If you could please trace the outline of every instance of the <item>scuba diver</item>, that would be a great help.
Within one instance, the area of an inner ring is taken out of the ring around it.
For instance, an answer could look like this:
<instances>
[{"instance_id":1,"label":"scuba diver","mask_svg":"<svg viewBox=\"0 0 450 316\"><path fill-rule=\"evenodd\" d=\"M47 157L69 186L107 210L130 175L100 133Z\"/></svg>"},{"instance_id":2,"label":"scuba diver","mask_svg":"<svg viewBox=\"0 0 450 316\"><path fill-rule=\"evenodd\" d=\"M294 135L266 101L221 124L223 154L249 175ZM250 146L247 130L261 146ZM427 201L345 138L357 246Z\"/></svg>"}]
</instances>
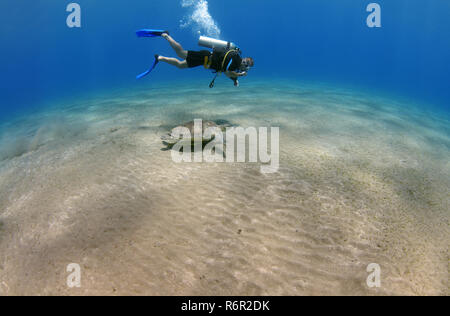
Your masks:
<instances>
[{"instance_id":1,"label":"scuba diver","mask_svg":"<svg viewBox=\"0 0 450 316\"><path fill-rule=\"evenodd\" d=\"M139 37L155 37L160 36L167 40L177 55L180 59L155 55L155 60L153 66L147 71L137 77L139 79L150 73L156 66L160 62L164 62L181 69L191 68L203 66L214 71L216 75L210 84L210 88L214 87L215 80L220 73L223 73L234 82L234 86L239 87L239 82L238 78L246 76L250 68L254 66L254 61L252 57L242 58L240 49L233 43L217 40L201 36L198 45L213 48L212 52L208 50L194 51L187 51L177 42L171 37L168 31L151 30L145 29L136 32Z\"/></svg>"}]
</instances>

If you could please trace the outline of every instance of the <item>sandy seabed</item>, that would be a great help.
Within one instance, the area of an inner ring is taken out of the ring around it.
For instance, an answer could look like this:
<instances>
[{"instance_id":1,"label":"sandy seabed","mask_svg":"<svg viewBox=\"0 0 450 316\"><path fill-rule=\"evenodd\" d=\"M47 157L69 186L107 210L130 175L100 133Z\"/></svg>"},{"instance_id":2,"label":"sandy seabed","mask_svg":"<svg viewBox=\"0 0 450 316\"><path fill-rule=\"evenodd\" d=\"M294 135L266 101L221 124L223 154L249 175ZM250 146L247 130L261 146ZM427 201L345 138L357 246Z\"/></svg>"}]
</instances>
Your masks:
<instances>
[{"instance_id":1,"label":"sandy seabed","mask_svg":"<svg viewBox=\"0 0 450 316\"><path fill-rule=\"evenodd\" d=\"M423 110L407 102L331 86L259 82L236 90L226 86L211 90L194 85L102 95L55 106L0 127L0 295L140 295L449 295L450 143L449 119ZM275 174L262 174L258 163L173 163L169 151L163 151L160 137L168 128L195 118L224 119L242 127L280 126L280 170ZM81 288L68 288L66 266L75 262L81 266ZM381 288L369 288L366 282L370 262L381 266Z\"/></svg>"}]
</instances>

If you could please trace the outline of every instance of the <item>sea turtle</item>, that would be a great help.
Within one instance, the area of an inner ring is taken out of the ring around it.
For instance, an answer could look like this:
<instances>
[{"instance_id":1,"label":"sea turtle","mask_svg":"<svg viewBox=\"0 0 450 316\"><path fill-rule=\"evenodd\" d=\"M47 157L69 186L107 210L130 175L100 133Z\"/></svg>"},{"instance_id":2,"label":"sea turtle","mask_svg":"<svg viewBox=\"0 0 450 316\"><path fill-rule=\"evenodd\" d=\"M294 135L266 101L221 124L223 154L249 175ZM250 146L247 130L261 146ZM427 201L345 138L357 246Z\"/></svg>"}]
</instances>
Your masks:
<instances>
[{"instance_id":1,"label":"sea turtle","mask_svg":"<svg viewBox=\"0 0 450 316\"><path fill-rule=\"evenodd\" d=\"M194 132L195 123L197 123L198 129L200 131L200 123L201 125L202 135L201 139L202 143L202 149L210 142L215 139L215 135L209 136L209 137L204 134L207 129L211 129L218 128L223 134L223 143L225 143L225 132L226 128L232 126L228 121L224 120L217 120L213 121L209 120L201 121L203 120L194 120L196 121L191 121L176 127L172 128L170 132L162 136L161 137L162 143L167 147L162 150L171 150L177 143L181 146L189 146L189 142L191 145L191 149L193 152L195 141L194 136ZM190 135L183 136L183 133L188 130Z\"/></svg>"}]
</instances>

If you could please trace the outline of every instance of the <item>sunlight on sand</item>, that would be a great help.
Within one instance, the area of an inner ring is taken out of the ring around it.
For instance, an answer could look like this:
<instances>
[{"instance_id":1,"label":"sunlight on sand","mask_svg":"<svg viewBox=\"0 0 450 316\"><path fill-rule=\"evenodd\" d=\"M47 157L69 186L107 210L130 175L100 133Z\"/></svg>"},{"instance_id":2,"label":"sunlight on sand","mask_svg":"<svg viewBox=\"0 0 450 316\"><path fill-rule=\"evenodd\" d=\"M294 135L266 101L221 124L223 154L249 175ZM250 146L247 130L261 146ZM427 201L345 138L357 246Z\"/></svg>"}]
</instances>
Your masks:
<instances>
[{"instance_id":1,"label":"sunlight on sand","mask_svg":"<svg viewBox=\"0 0 450 316\"><path fill-rule=\"evenodd\" d=\"M174 91L167 89L131 92L111 98L103 96L39 113L0 129L0 294L76 294L225 295L289 295L312 294L415 295L450 294L448 285L450 184L450 137L448 121L399 102L332 87L259 83L232 94L226 88L211 90L187 85ZM225 119L239 126L280 126L280 171L266 176L260 173L258 164L243 163L225 164L174 164L169 151L163 151L160 137L172 127L196 118L212 120ZM66 286L66 266L74 261L82 267L82 288L70 289ZM367 264L377 262L382 270L382 288L370 289L366 286Z\"/></svg>"}]
</instances>

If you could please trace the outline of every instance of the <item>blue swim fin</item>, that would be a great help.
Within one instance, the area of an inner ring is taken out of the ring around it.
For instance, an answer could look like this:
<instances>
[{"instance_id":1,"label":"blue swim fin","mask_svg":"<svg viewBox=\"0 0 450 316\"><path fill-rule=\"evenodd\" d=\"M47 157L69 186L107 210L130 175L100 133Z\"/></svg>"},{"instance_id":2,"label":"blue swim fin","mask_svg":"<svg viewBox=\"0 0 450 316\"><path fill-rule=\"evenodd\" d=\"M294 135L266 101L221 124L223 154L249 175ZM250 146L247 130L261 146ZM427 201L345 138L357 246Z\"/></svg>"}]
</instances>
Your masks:
<instances>
[{"instance_id":1,"label":"blue swim fin","mask_svg":"<svg viewBox=\"0 0 450 316\"><path fill-rule=\"evenodd\" d=\"M158 57L159 59L159 55L155 55L155 60L151 68L145 72L137 76L136 79L138 80L146 76L151 73L158 63L159 62Z\"/></svg>"},{"instance_id":2,"label":"blue swim fin","mask_svg":"<svg viewBox=\"0 0 450 316\"><path fill-rule=\"evenodd\" d=\"M137 36L140 37L156 37L160 36L164 33L170 34L169 33L168 31L160 30L146 29L142 29L137 31L136 32Z\"/></svg>"}]
</instances>

